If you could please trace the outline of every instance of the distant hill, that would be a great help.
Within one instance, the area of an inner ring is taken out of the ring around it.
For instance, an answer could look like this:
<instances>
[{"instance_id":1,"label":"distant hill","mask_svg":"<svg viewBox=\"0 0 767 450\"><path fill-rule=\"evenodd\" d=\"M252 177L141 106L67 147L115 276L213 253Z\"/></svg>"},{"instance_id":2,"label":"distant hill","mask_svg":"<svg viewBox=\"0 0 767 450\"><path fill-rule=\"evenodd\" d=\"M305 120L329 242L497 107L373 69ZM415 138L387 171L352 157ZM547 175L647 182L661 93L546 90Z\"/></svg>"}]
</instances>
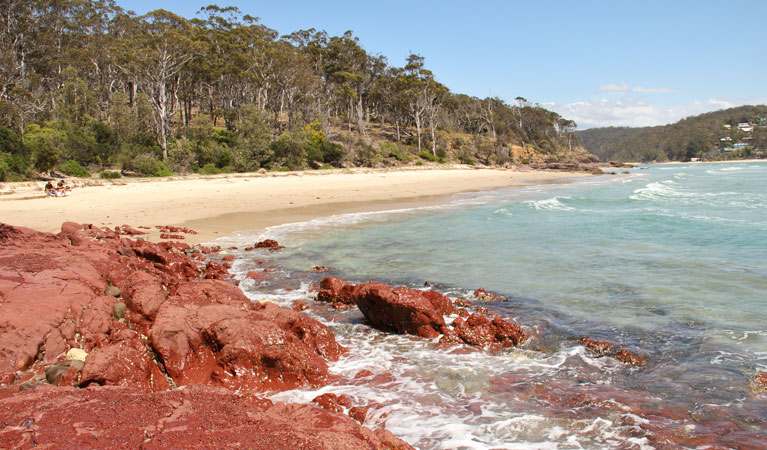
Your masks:
<instances>
[{"instance_id":1,"label":"distant hill","mask_svg":"<svg viewBox=\"0 0 767 450\"><path fill-rule=\"evenodd\" d=\"M689 117L670 125L638 128L620 127L597 128L575 132L580 144L602 160L633 161L685 161L697 157L711 160L720 159L732 159L754 157L764 157L767 143L767 105L752 106L748 105ZM739 129L738 124L751 123L752 129Z\"/></svg>"}]
</instances>

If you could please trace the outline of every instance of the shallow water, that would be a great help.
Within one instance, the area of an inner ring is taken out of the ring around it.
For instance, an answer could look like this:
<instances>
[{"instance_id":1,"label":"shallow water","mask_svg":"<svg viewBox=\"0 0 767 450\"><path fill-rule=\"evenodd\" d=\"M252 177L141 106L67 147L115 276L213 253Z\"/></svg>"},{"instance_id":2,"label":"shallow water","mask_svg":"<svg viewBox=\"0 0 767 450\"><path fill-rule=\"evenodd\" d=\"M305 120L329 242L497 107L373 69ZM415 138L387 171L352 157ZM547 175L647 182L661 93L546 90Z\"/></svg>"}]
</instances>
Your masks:
<instances>
[{"instance_id":1,"label":"shallow water","mask_svg":"<svg viewBox=\"0 0 767 450\"><path fill-rule=\"evenodd\" d=\"M464 348L443 349L433 341L378 332L367 326L359 311L338 312L316 303L309 313L330 326L349 354L330 368L340 379L319 391L293 391L274 395L275 400L309 400L323 392L346 393L359 405L374 404L365 423L373 428L382 425L420 449L551 448L693 448L713 443L726 447L759 448L754 442L767 442L765 397L749 393L748 384L755 372L767 370L767 163L663 165L631 170L629 175L594 177L568 184L542 185L458 195L443 205L419 209L348 215L238 235L220 244L244 246L269 236L289 248L271 255L240 252L234 269L251 299L270 299L288 307L294 299L310 299L309 283L322 276L305 272L314 265L331 266L334 274L355 283L370 280L419 287L427 280L452 297L468 296L479 286L511 297L507 302L485 306L533 331L538 337L523 348L494 353ZM631 369L611 358L593 358L578 342L584 336L607 341L647 357L648 365ZM277 278L257 284L243 275L257 267L257 257L281 267ZM363 369L373 375L354 378Z\"/></svg>"}]
</instances>

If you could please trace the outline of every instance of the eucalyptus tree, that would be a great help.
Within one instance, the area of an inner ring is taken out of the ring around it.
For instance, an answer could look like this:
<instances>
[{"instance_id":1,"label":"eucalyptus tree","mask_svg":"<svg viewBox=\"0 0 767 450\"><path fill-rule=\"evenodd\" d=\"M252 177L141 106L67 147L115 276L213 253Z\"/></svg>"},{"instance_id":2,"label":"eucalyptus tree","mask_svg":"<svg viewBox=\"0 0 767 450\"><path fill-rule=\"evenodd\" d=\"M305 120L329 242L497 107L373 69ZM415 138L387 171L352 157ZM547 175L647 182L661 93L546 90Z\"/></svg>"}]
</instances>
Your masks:
<instances>
[{"instance_id":1,"label":"eucalyptus tree","mask_svg":"<svg viewBox=\"0 0 767 450\"><path fill-rule=\"evenodd\" d=\"M155 131L164 159L167 158L167 139L170 132L172 118L177 112L178 101L176 97L179 85L179 75L181 71L203 47L201 42L193 38L189 23L186 19L164 10L156 10L137 18L128 17L123 19L130 28L122 40L121 51L121 67L137 84L139 88L151 99L153 109Z\"/></svg>"}]
</instances>

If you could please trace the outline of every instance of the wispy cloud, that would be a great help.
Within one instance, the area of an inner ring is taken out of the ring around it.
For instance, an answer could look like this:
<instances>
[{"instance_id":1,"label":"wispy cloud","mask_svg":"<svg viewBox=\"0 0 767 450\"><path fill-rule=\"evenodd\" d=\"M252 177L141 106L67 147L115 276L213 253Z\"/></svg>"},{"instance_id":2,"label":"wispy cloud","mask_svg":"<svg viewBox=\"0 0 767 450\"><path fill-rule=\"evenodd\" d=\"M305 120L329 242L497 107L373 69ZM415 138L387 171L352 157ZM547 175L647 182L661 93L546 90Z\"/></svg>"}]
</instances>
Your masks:
<instances>
[{"instance_id":1,"label":"wispy cloud","mask_svg":"<svg viewBox=\"0 0 767 450\"><path fill-rule=\"evenodd\" d=\"M643 86L632 87L623 81L619 83L611 83L598 86L598 90L601 92L608 92L627 93L631 92L642 93L672 93L679 92L679 89L665 88L641 87Z\"/></svg>"},{"instance_id":2,"label":"wispy cloud","mask_svg":"<svg viewBox=\"0 0 767 450\"><path fill-rule=\"evenodd\" d=\"M719 99L715 98L670 106L666 107L654 105L641 98L626 95L618 99L608 99L604 98L575 102L567 104L553 103L542 104L547 108L555 111L567 119L574 120L580 129L599 127L620 126L638 127L664 125L675 122L683 118L717 110L748 104L767 104L767 98L741 99Z\"/></svg>"}]
</instances>

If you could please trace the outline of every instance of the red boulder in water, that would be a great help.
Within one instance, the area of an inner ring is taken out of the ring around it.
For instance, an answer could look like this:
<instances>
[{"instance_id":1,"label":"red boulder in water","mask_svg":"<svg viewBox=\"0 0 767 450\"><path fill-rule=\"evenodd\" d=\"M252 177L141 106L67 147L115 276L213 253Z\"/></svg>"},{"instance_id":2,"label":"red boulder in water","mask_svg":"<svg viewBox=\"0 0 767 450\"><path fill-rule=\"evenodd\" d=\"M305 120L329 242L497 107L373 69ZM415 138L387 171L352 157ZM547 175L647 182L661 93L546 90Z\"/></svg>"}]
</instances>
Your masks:
<instances>
[{"instance_id":1,"label":"red boulder in water","mask_svg":"<svg viewBox=\"0 0 767 450\"><path fill-rule=\"evenodd\" d=\"M353 290L353 297L358 307L368 320L377 328L385 330L431 338L438 336L440 331L446 325L443 316L432 304L428 297L422 291L401 287L396 289L386 284L371 282L356 285Z\"/></svg>"},{"instance_id":2,"label":"red boulder in water","mask_svg":"<svg viewBox=\"0 0 767 450\"><path fill-rule=\"evenodd\" d=\"M317 297L317 301L332 303L340 303L348 305L354 305L355 301L353 297L353 285L339 278L331 276L327 276L320 283L320 288Z\"/></svg>"}]
</instances>

